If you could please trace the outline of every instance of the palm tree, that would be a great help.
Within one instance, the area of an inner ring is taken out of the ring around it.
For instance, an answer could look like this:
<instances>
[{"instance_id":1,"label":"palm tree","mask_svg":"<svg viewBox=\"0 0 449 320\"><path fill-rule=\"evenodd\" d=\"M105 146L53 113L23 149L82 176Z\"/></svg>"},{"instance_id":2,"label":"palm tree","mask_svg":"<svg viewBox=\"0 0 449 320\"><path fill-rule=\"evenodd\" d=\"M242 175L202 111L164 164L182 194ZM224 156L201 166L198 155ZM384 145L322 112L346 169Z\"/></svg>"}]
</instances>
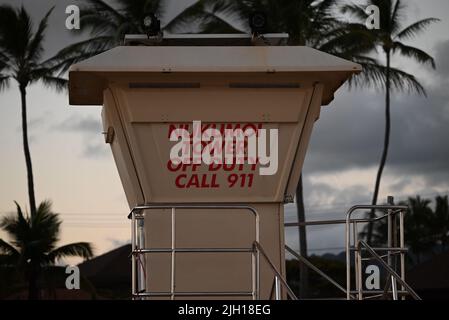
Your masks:
<instances>
[{"instance_id":1,"label":"palm tree","mask_svg":"<svg viewBox=\"0 0 449 320\"><path fill-rule=\"evenodd\" d=\"M80 19L81 29L73 32L89 32L90 37L86 40L75 43L65 48L58 53L60 64L65 72L73 64L80 61L101 53L122 43L126 34L146 34L143 22L145 18L149 13L153 13L163 22L167 20L165 8L168 0L117 0L110 4L103 0L77 0L83 4L80 7ZM162 30L168 31L172 31L186 27L185 20L198 14L198 5L195 3L180 13L174 18L162 25ZM208 0L209 3L220 2L220 0ZM210 15L210 21L213 21L214 16Z\"/></svg>"},{"instance_id":2,"label":"palm tree","mask_svg":"<svg viewBox=\"0 0 449 320\"><path fill-rule=\"evenodd\" d=\"M412 46L407 45L402 41L411 39L424 31L426 27L440 20L435 18L428 18L420 20L404 28L402 26L402 20L406 12L406 5L400 0L369 0L363 5L346 5L342 7L342 12L352 14L357 20L351 24L352 32L361 36L368 49L370 45L373 50L380 48L386 61L384 75L380 80L383 89L385 89L385 128L383 149L375 183L372 201L373 206L377 204L379 189L383 171L387 158L389 146L391 125L390 108L390 96L392 89L399 91L407 90L416 92L425 96L425 91L423 87L412 75L400 70L391 68L391 58L396 54L403 57L410 58L421 64L427 64L435 69L435 63L433 58L428 54L422 50ZM380 16L380 29L367 30L365 23L368 18L365 8L370 5L374 5L379 8ZM371 243L373 228L373 224L370 222L366 240ZM405 83L396 77L396 73L400 74L404 77L410 80ZM370 218L374 218L374 210L371 210Z\"/></svg>"},{"instance_id":3,"label":"palm tree","mask_svg":"<svg viewBox=\"0 0 449 320\"><path fill-rule=\"evenodd\" d=\"M4 256L3 263L12 266L16 266L24 275L28 283L28 289L29 299L39 299L39 280L45 268L52 266L60 259L66 257L81 257L85 259L91 258L93 254L91 243L81 242L69 244L57 248L55 244L59 241L61 221L58 214L51 212L51 201L44 201L38 207L34 215L30 215L24 214L20 206L16 203L18 214L4 217L0 221L0 228L4 230L12 240L10 243L0 239L0 255Z\"/></svg>"},{"instance_id":4,"label":"palm tree","mask_svg":"<svg viewBox=\"0 0 449 320\"><path fill-rule=\"evenodd\" d=\"M435 227L440 222L437 218L436 211L433 211L430 205L431 201L428 199L422 199L419 195L414 198L409 198L406 202L402 202L401 205L407 205L409 208L405 216L404 225L405 243L415 259L415 263L419 264L424 256L432 253L437 241L444 233L441 228L437 231ZM378 247L382 247L387 245L388 226L386 219L379 220L373 229L372 238L372 245ZM367 224L359 236L366 239L368 235L369 226ZM436 198L437 203L443 199L441 196ZM447 231L448 225L445 226Z\"/></svg>"},{"instance_id":5,"label":"palm tree","mask_svg":"<svg viewBox=\"0 0 449 320\"><path fill-rule=\"evenodd\" d=\"M28 86L38 81L42 81L46 85L61 90L65 88L67 81L59 77L56 73L56 58L52 58L47 60L42 60L43 50L43 43L48 19L53 9L50 9L45 16L40 22L36 31L33 31L33 25L30 17L23 6L19 9L15 9L8 5L1 5L0 10L0 89L7 87L11 78L15 80L19 87L21 101L22 123L23 145L27 171L28 193L29 203L31 215L36 214L36 205L32 163L28 138L27 115L27 104L26 95Z\"/></svg>"},{"instance_id":6,"label":"palm tree","mask_svg":"<svg viewBox=\"0 0 449 320\"><path fill-rule=\"evenodd\" d=\"M447 250L449 246L449 203L448 196L438 196L435 200L436 203L434 213L433 234L437 235L437 240L440 244L443 252Z\"/></svg>"},{"instance_id":7,"label":"palm tree","mask_svg":"<svg viewBox=\"0 0 449 320\"><path fill-rule=\"evenodd\" d=\"M436 243L432 228L434 215L431 206L430 208L431 201L428 199L422 199L419 195L415 198L409 198L408 203L409 209L407 214L408 216L404 221L404 230L406 239L406 243L412 253L415 255L417 265L421 262L423 256L427 254L432 253Z\"/></svg>"}]
</instances>

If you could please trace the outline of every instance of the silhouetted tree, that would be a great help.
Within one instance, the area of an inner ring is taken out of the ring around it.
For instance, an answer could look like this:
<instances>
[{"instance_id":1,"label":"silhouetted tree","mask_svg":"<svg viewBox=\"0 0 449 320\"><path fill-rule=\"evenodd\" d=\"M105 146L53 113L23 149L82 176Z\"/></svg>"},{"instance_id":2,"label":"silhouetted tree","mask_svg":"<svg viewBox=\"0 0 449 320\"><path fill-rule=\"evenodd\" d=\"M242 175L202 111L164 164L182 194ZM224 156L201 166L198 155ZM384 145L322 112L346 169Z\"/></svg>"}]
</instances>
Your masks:
<instances>
[{"instance_id":1,"label":"silhouetted tree","mask_svg":"<svg viewBox=\"0 0 449 320\"><path fill-rule=\"evenodd\" d=\"M371 43L372 51L376 52L380 47L386 61L385 66L385 76L378 79L385 92L385 126L383 150L377 174L373 193L372 204L377 205L378 196L382 174L387 158L389 146L391 125L390 106L390 96L392 89L399 91L409 90L425 95L425 91L423 87L413 75L401 70L392 68L391 63L391 59L395 54L403 57L410 58L421 64L428 64L435 69L435 63L433 58L428 54L422 50L412 46L406 45L403 41L410 39L421 33L430 25L435 22L439 21L439 19L431 18L420 20L404 28L402 26L402 22L406 14L406 6L402 0L369 0L365 3L360 5L344 5L343 12L352 14L357 20L351 24L352 33L358 35L365 48L369 48ZM367 30L365 23L369 17L366 8L370 5L374 5L378 7L380 12L380 29ZM367 242L371 243L374 224L370 223L367 233ZM374 209L369 216L374 217ZM400 74L400 79L396 76Z\"/></svg>"},{"instance_id":2,"label":"silhouetted tree","mask_svg":"<svg viewBox=\"0 0 449 320\"><path fill-rule=\"evenodd\" d=\"M87 40L80 41L66 47L58 53L60 65L66 71L73 64L122 44L126 34L146 34L143 22L146 16L151 13L156 15L163 23L166 18L167 20L166 11L167 0L117 0L113 2L101 0L77 0L80 5L80 22L81 28L72 30L76 33L88 32L90 36ZM169 21L164 25L161 26L162 30L172 30L182 23L186 10L191 15L192 8L188 8Z\"/></svg>"},{"instance_id":3,"label":"silhouetted tree","mask_svg":"<svg viewBox=\"0 0 449 320\"><path fill-rule=\"evenodd\" d=\"M10 79L15 79L19 87L21 101L21 105L23 146L26 163L27 172L28 194L31 215L36 214L36 204L34 186L33 170L28 137L27 110L27 102L26 95L28 86L39 81L50 87L61 90L66 87L67 81L59 77L57 73L56 58L52 58L47 60L42 60L42 56L44 51L43 45L48 19L53 9L50 9L45 16L40 22L36 30L33 32L33 23L28 13L23 7L16 9L8 5L1 5L0 11L0 89L7 87Z\"/></svg>"},{"instance_id":4,"label":"silhouetted tree","mask_svg":"<svg viewBox=\"0 0 449 320\"><path fill-rule=\"evenodd\" d=\"M406 205L410 208L405 215L404 222L405 244L409 248L410 252L415 259L415 263L419 264L424 256L435 253L435 250L440 244L443 251L447 249L449 224L448 197L436 197L435 202L435 210L432 210L430 199L422 199L419 195L415 198L410 198L405 202L400 205ZM372 244L375 246L386 246L388 232L386 218L375 222L372 235ZM368 224L360 234L360 237L366 239L368 235Z\"/></svg>"},{"instance_id":5,"label":"silhouetted tree","mask_svg":"<svg viewBox=\"0 0 449 320\"><path fill-rule=\"evenodd\" d=\"M44 268L54 265L57 260L66 257L80 257L87 259L92 257L93 253L91 244L86 242L81 242L69 244L59 247L55 247L59 240L61 221L56 213L52 213L50 201L44 201L38 207L34 215L27 215L23 213L21 207L16 203L18 212L14 215L3 217L0 221L0 228L4 230L11 239L9 243L0 238L0 256L3 256L2 261L3 265L14 266L22 272L28 282L28 289L29 299L39 299L39 289L38 282L43 272Z\"/></svg>"}]
</instances>

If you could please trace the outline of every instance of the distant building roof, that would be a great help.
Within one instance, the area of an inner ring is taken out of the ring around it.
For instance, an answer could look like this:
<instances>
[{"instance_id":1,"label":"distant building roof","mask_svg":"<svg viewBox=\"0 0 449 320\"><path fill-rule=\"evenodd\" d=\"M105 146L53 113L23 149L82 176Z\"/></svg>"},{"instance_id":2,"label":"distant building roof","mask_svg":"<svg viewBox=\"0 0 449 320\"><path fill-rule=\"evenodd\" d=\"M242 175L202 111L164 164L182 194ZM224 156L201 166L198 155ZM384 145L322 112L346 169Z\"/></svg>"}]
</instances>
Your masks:
<instances>
[{"instance_id":1,"label":"distant building roof","mask_svg":"<svg viewBox=\"0 0 449 320\"><path fill-rule=\"evenodd\" d=\"M89 279L93 284L97 288L103 287L108 288L112 288L118 286L131 286L131 261L130 257L131 249L131 245L127 244L90 260L85 261L79 265L81 275Z\"/></svg>"}]
</instances>

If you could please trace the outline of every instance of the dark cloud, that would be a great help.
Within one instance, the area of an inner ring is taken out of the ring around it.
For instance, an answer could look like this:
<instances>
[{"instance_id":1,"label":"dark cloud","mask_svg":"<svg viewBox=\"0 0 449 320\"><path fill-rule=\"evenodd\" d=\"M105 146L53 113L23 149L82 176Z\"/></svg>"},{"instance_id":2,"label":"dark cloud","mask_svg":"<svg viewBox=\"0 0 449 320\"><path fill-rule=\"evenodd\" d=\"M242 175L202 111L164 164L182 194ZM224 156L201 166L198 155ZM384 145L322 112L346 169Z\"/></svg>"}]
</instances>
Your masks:
<instances>
[{"instance_id":1,"label":"dark cloud","mask_svg":"<svg viewBox=\"0 0 449 320\"><path fill-rule=\"evenodd\" d=\"M436 183L449 183L449 93L447 89L449 70L449 64L446 59L449 54L449 41L438 45L436 59L441 62L438 70L428 74L436 79L428 90L428 98L414 95L402 95L393 93L391 106L392 116L392 130L387 167L390 174L422 176L429 184ZM322 108L321 117L315 126L305 164L304 171L309 174L340 171L349 169L360 168L364 169L378 165L383 145L384 125L384 94L358 90L339 94L330 106Z\"/></svg>"},{"instance_id":2,"label":"dark cloud","mask_svg":"<svg viewBox=\"0 0 449 320\"><path fill-rule=\"evenodd\" d=\"M447 75L449 74L449 60L447 59L449 52L449 41L443 41L445 42L440 42L436 47L436 54L435 61L436 59L437 69L438 73L442 76ZM447 81L447 77L444 77L444 80Z\"/></svg>"}]
</instances>

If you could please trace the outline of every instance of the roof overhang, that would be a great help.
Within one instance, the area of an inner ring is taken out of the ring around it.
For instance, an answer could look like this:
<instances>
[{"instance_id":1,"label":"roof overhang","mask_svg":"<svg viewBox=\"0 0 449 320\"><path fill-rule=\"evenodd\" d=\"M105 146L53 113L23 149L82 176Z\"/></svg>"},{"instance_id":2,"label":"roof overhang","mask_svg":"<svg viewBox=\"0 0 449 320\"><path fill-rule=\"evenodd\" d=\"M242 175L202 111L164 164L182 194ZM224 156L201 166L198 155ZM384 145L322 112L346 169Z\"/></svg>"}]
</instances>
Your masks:
<instances>
[{"instance_id":1,"label":"roof overhang","mask_svg":"<svg viewBox=\"0 0 449 320\"><path fill-rule=\"evenodd\" d=\"M311 48L302 46L234 46L230 47L214 46L120 46L76 64L69 69L69 99L71 105L101 105L103 101L103 92L109 82L121 77L128 79L163 78L168 74L173 78L184 75L194 75L198 77L210 75L220 75L223 79L235 75L245 75L251 78L256 82L260 79L266 81L268 73L272 79L285 77L296 79L300 82L305 80L325 83L325 91L322 104L326 104L332 101L334 92L353 74L363 70L360 65Z\"/></svg>"}]
</instances>

